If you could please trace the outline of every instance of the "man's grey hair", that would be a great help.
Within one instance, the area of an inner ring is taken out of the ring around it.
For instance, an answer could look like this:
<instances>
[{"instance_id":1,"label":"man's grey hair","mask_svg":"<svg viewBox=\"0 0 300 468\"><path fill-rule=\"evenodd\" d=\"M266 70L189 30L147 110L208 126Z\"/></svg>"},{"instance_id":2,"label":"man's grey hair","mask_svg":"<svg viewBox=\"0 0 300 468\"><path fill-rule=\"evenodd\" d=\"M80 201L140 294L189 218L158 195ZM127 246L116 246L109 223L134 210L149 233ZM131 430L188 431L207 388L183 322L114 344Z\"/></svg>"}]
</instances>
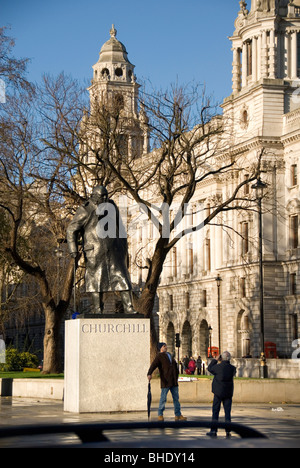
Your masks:
<instances>
[{"instance_id":1,"label":"man's grey hair","mask_svg":"<svg viewBox=\"0 0 300 468\"><path fill-rule=\"evenodd\" d=\"M226 361L230 361L231 357L231 355L228 351L224 351L222 354L222 360Z\"/></svg>"}]
</instances>

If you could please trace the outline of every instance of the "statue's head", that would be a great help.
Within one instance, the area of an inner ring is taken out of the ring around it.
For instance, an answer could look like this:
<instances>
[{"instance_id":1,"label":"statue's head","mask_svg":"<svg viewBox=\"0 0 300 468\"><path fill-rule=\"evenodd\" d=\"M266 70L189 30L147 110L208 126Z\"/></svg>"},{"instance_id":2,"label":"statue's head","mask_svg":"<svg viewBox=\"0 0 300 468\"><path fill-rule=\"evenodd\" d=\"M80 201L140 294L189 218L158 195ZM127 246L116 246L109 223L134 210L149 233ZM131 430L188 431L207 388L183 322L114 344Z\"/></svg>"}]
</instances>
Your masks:
<instances>
[{"instance_id":1,"label":"statue's head","mask_svg":"<svg viewBox=\"0 0 300 468\"><path fill-rule=\"evenodd\" d=\"M104 186L100 186L101 185L94 187L94 188L92 192L91 198L94 203L98 205L98 204L106 202L108 198L108 194L107 190Z\"/></svg>"}]
</instances>

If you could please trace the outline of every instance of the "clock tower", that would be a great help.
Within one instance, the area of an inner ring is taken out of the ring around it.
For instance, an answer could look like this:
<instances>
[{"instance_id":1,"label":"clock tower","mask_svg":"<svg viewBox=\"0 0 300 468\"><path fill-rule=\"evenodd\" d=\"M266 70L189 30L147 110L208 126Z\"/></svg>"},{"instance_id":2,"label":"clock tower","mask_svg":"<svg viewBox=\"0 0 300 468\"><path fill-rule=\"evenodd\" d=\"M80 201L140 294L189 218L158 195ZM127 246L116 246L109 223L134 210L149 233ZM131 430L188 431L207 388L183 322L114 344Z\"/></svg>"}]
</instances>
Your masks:
<instances>
[{"instance_id":1,"label":"clock tower","mask_svg":"<svg viewBox=\"0 0 300 468\"><path fill-rule=\"evenodd\" d=\"M93 77L91 86L88 89L90 95L91 109L96 99L98 103L112 106L116 103L121 109L121 116L124 122L124 141L126 141L127 151L135 157L139 157L145 154L149 151L149 141L147 127L147 117L142 105L139 106L139 90L140 86L137 82L134 72L135 67L129 60L126 48L116 37L118 33L113 24L110 33L110 38L102 47L100 53L98 62L93 66Z\"/></svg>"}]
</instances>

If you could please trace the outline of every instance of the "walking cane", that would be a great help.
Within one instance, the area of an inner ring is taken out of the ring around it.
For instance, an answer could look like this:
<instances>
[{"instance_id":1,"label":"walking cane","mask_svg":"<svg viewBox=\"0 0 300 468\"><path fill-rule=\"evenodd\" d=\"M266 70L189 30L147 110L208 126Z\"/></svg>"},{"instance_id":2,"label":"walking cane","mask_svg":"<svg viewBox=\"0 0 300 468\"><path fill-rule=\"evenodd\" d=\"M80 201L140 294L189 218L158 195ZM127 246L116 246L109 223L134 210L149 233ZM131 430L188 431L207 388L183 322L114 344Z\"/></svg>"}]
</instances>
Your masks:
<instances>
[{"instance_id":1,"label":"walking cane","mask_svg":"<svg viewBox=\"0 0 300 468\"><path fill-rule=\"evenodd\" d=\"M74 313L76 310L76 259L74 259L74 286L73 284L74 288L74 292L73 290L74 296Z\"/></svg>"}]
</instances>

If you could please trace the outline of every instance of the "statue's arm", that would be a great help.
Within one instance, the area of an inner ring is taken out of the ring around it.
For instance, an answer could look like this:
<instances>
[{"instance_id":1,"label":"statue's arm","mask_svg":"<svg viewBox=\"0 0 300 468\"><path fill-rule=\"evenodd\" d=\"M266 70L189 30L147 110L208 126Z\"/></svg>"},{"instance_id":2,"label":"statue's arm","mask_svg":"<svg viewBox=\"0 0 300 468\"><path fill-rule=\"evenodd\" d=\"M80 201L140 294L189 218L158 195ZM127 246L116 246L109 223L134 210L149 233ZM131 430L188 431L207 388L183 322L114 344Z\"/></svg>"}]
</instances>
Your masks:
<instances>
[{"instance_id":1,"label":"statue's arm","mask_svg":"<svg viewBox=\"0 0 300 468\"><path fill-rule=\"evenodd\" d=\"M83 207L79 207L77 211L72 220L68 226L67 231L67 242L69 251L72 257L75 258L78 252L78 234L83 228L88 218L88 215L86 211Z\"/></svg>"}]
</instances>

